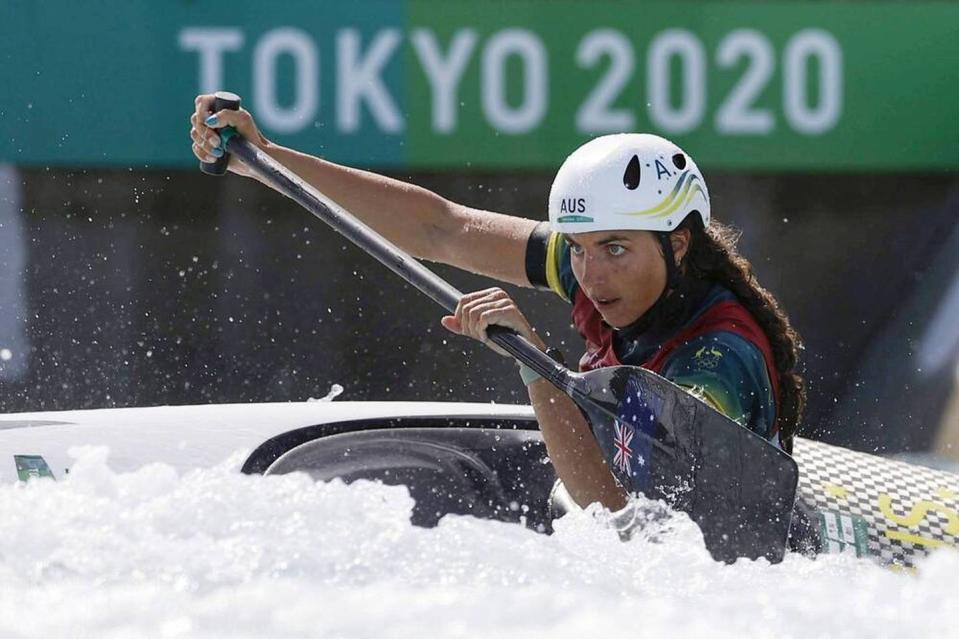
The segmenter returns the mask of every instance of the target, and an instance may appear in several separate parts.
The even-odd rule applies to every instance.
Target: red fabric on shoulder
[[[741,303],[735,300],[725,300],[713,304],[694,322],[665,342],[651,358],[641,366],[657,373],[661,372],[670,355],[678,348],[699,336],[709,332],[724,331],[738,335],[758,348],[763,356],[772,387],[778,415],[780,405],[779,398],[779,380],[770,343],[755,319]],[[613,330],[603,322],[599,312],[582,291],[577,289],[572,312],[573,322],[581,336],[585,339],[587,349],[579,363],[581,372],[604,367],[622,365],[614,351]]]
[[[742,304],[734,300],[727,300],[716,303],[709,308],[691,325],[668,340],[643,366],[657,373],[661,371],[666,361],[673,351],[704,333],[724,331],[738,335],[758,348],[762,354],[772,386],[775,401],[778,411],[779,403],[779,380],[770,344],[767,337],[753,317]]]

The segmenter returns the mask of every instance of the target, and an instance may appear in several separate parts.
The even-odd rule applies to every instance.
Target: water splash
[[[323,398],[315,398],[311,397],[306,400],[310,402],[330,402],[332,401],[344,392],[344,387],[339,384],[336,383],[332,384],[328,393]]]

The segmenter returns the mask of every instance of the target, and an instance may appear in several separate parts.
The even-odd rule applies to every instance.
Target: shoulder
[[[544,222],[538,225],[529,238],[526,254],[526,268],[527,278],[535,287],[546,290],[551,290],[570,302],[574,300],[578,286],[571,268],[568,245],[560,234],[549,230],[548,224]]]
[[[763,354],[755,344],[735,333],[719,330],[704,333],[690,340],[672,352],[662,368],[662,375],[679,385],[696,390],[716,408],[731,418],[766,436],[774,420],[775,402],[772,387]]]
[[[714,371],[720,374],[746,371],[765,372],[765,361],[759,348],[753,343],[733,332],[718,330],[700,334],[674,350],[670,355],[664,366],[664,371]]]

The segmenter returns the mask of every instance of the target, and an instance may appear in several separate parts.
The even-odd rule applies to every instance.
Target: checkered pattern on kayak
[[[868,526],[868,554],[884,564],[911,566],[931,550],[946,545],[956,546],[959,541],[959,475],[901,462],[808,440],[797,438],[794,445],[794,455],[800,470],[798,497],[816,511],[850,515],[864,519]]]

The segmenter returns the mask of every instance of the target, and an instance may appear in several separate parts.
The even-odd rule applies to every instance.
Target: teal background
[[[189,148],[189,118],[198,89],[199,55],[179,50],[178,35],[184,26],[239,27],[245,33],[244,47],[225,56],[225,84],[243,97],[251,94],[253,44],[266,30],[290,25],[311,34],[320,56],[320,106],[314,128],[294,136],[273,137],[346,162],[389,166],[402,164],[403,137],[383,133],[368,126],[368,113],[358,134],[330,136],[334,99],[334,33],[343,26],[358,28],[365,37],[379,29],[403,24],[404,3],[385,0],[315,2],[296,0],[279,3],[251,2],[118,1],[114,0],[27,2],[17,0],[0,5],[0,87],[0,160],[31,165],[127,166],[131,165],[190,166],[194,161]],[[396,55],[382,76],[392,94],[402,103],[402,58]],[[279,96],[290,96],[291,71],[281,66]]]

